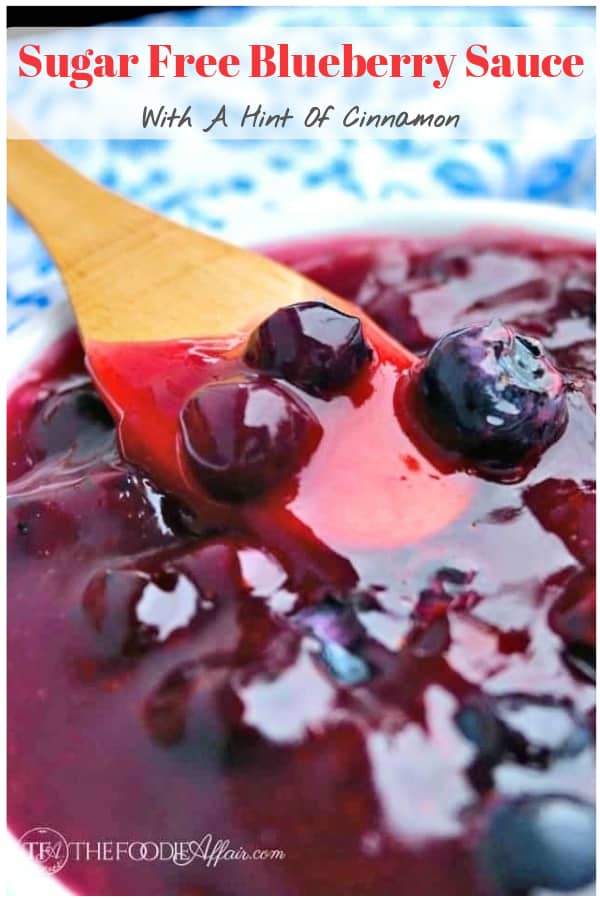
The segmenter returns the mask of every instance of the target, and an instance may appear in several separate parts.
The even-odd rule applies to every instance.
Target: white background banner
[[[33,137],[45,139],[129,138],[206,140],[217,139],[504,139],[522,139],[520,105],[527,103],[529,129],[541,143],[559,130],[574,139],[594,137],[594,33],[592,28],[555,28],[540,35],[534,28],[424,28],[297,27],[261,29],[239,26],[228,28],[182,28],[100,27],[83,31],[51,30],[32,40],[9,32],[7,69],[9,111]],[[38,115],[41,98],[55,110],[52,117]]]

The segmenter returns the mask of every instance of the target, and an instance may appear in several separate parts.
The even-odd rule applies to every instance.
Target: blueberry
[[[325,642],[322,648],[321,657],[337,681],[341,684],[348,686],[362,684],[369,680],[371,672],[369,665],[358,655],[335,643]]]
[[[491,700],[483,696],[476,696],[469,699],[461,708],[457,714],[455,721],[462,734],[475,745],[480,760],[488,765],[495,765],[503,757],[505,732],[504,727],[495,714]]]
[[[246,379],[212,382],[202,387],[189,398],[180,415],[180,430],[187,458],[200,483],[210,495],[219,501],[234,502],[246,500],[270,489],[297,470],[314,450],[321,436],[321,427],[309,409],[284,388],[262,379]]]
[[[336,643],[348,648],[354,645],[364,634],[364,630],[357,617],[352,606],[333,599],[328,598],[314,606],[301,610],[292,618],[295,623],[307,629],[322,641]]]
[[[546,889],[559,892],[575,890],[589,885],[595,878],[595,810],[590,804],[563,795],[525,796],[503,803],[493,814],[481,848],[484,868],[501,894],[523,895],[537,889]]]
[[[373,354],[363,336],[360,318],[345,314],[321,301],[309,301],[280,308],[265,320],[251,335],[248,342],[245,358],[249,366],[283,379],[314,393],[342,388],[348,384]]]
[[[455,719],[458,729],[476,746],[478,766],[493,767],[507,757],[521,764],[545,769],[557,759],[573,757],[589,747],[592,735],[584,719],[577,714],[569,702],[547,696],[536,697],[523,694],[508,694],[493,698],[482,695],[469,698],[462,706]]]
[[[462,453],[492,469],[506,469],[538,456],[562,434],[567,420],[566,394],[561,375],[536,340],[515,333],[498,319],[485,326],[474,326],[451,332],[436,343],[419,373],[418,387],[425,425],[435,439],[447,449]]]
[[[73,463],[95,461],[104,450],[109,451],[114,443],[114,422],[107,408],[86,378],[67,379],[50,392],[31,423],[28,436],[31,450],[36,459],[42,459],[55,455],[66,454]]]
[[[590,745],[591,735],[585,722],[575,711],[570,703],[548,696],[535,697],[524,694],[510,694],[497,698],[494,706],[495,714],[505,731],[504,741],[507,753],[519,763],[544,768],[557,759],[574,757]]]
[[[359,654],[360,645],[365,635],[364,629],[357,617],[353,607],[328,598],[321,603],[297,613],[292,620],[294,624],[307,631],[319,640],[321,647],[320,656],[336,680],[342,684],[351,685],[363,683],[369,679],[371,672],[370,666]]]

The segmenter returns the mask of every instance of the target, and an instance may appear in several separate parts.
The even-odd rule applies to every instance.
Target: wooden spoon
[[[33,139],[8,139],[8,199],[40,235],[62,273],[83,341],[146,341],[233,334],[261,320],[277,308],[305,299],[325,297],[336,306],[357,313],[356,309],[295,272],[261,256],[173,222],[129,202],[85,178]]]
[[[134,205],[89,181],[33,140],[8,140],[8,198],[36,230],[52,254],[64,278],[95,381],[117,420],[123,454],[151,474],[160,486],[197,506],[199,488],[181,455],[179,429],[179,394],[174,402],[174,380],[189,394],[198,387],[197,356],[189,374],[185,366],[186,352],[174,357],[173,342],[184,345],[187,339],[202,340],[207,347],[243,346],[251,328],[278,308],[307,299],[325,298],[332,305],[361,318],[366,338],[376,352],[358,410],[331,419],[285,519],[284,531],[299,527],[332,545],[356,542],[379,546],[412,542],[442,526],[463,511],[469,490],[442,479],[423,458],[415,474],[414,447],[397,424],[392,409],[392,395],[398,374],[416,359],[352,304],[338,298],[297,273],[256,254],[176,224]],[[268,521],[279,521],[277,513],[266,510]],[[173,372],[166,390],[161,389],[168,372]],[[155,364],[162,353],[162,369]]]

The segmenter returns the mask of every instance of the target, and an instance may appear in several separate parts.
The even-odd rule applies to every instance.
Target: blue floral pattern
[[[319,211],[334,208],[342,221],[349,222],[369,205],[381,211],[397,209],[399,203],[416,198],[481,197],[508,198],[594,208],[595,141],[572,141],[557,126],[556,141],[542,145],[538,141],[488,142],[447,141],[434,143],[412,140],[384,141],[213,141],[203,150],[202,165],[191,159],[187,145],[173,141],[56,141],[50,146],[84,173],[133,200],[184,223],[244,243],[251,243],[257,233],[276,233],[283,221],[290,232],[295,217],[313,215],[318,223]],[[255,18],[258,31],[262,20],[270,25],[405,24],[444,27],[460,25],[533,25],[537,28],[593,23],[594,11],[588,8],[373,8],[211,7],[151,15],[139,20],[143,25],[228,25]],[[38,311],[65,297],[60,279],[47,253],[26,224],[12,209],[8,214],[8,331],[23,327]],[[52,104],[45,104],[41,82],[38,115],[53,116]],[[525,105],[516,111],[526,118],[529,111]]]

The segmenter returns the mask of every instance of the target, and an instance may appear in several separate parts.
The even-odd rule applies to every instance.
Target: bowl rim
[[[284,243],[310,242],[321,237],[391,235],[410,237],[442,237],[480,226],[530,232],[544,236],[596,244],[596,213],[588,210],[510,200],[478,199],[413,200],[400,204],[397,212],[391,212],[388,205],[369,204],[362,215],[349,222],[342,219],[336,210],[320,211],[318,220],[304,214],[293,218],[289,229],[275,231],[272,224],[257,228],[246,245],[265,251]],[[64,288],[63,297],[48,308],[38,313],[8,335],[7,346],[8,385],[12,388],[21,374],[49,344],[75,323]]]
[[[467,231],[476,226],[527,231],[545,237],[554,237],[596,245],[596,214],[592,211],[546,204],[498,199],[445,199],[402,202],[396,211],[373,204],[351,222],[342,220],[334,209],[320,215],[317,221],[304,214],[295,218],[289,228],[275,232],[272,225],[257,229],[247,244],[260,250],[286,243],[310,242],[320,237],[371,236],[440,237]],[[74,317],[65,292],[64,297],[9,334],[6,342],[7,352],[8,392],[13,389],[28,366],[55,340],[74,324]],[[46,873],[43,868],[29,858],[15,835],[8,831],[8,867],[20,891],[42,892],[44,896],[64,897],[74,895],[64,883]]]

